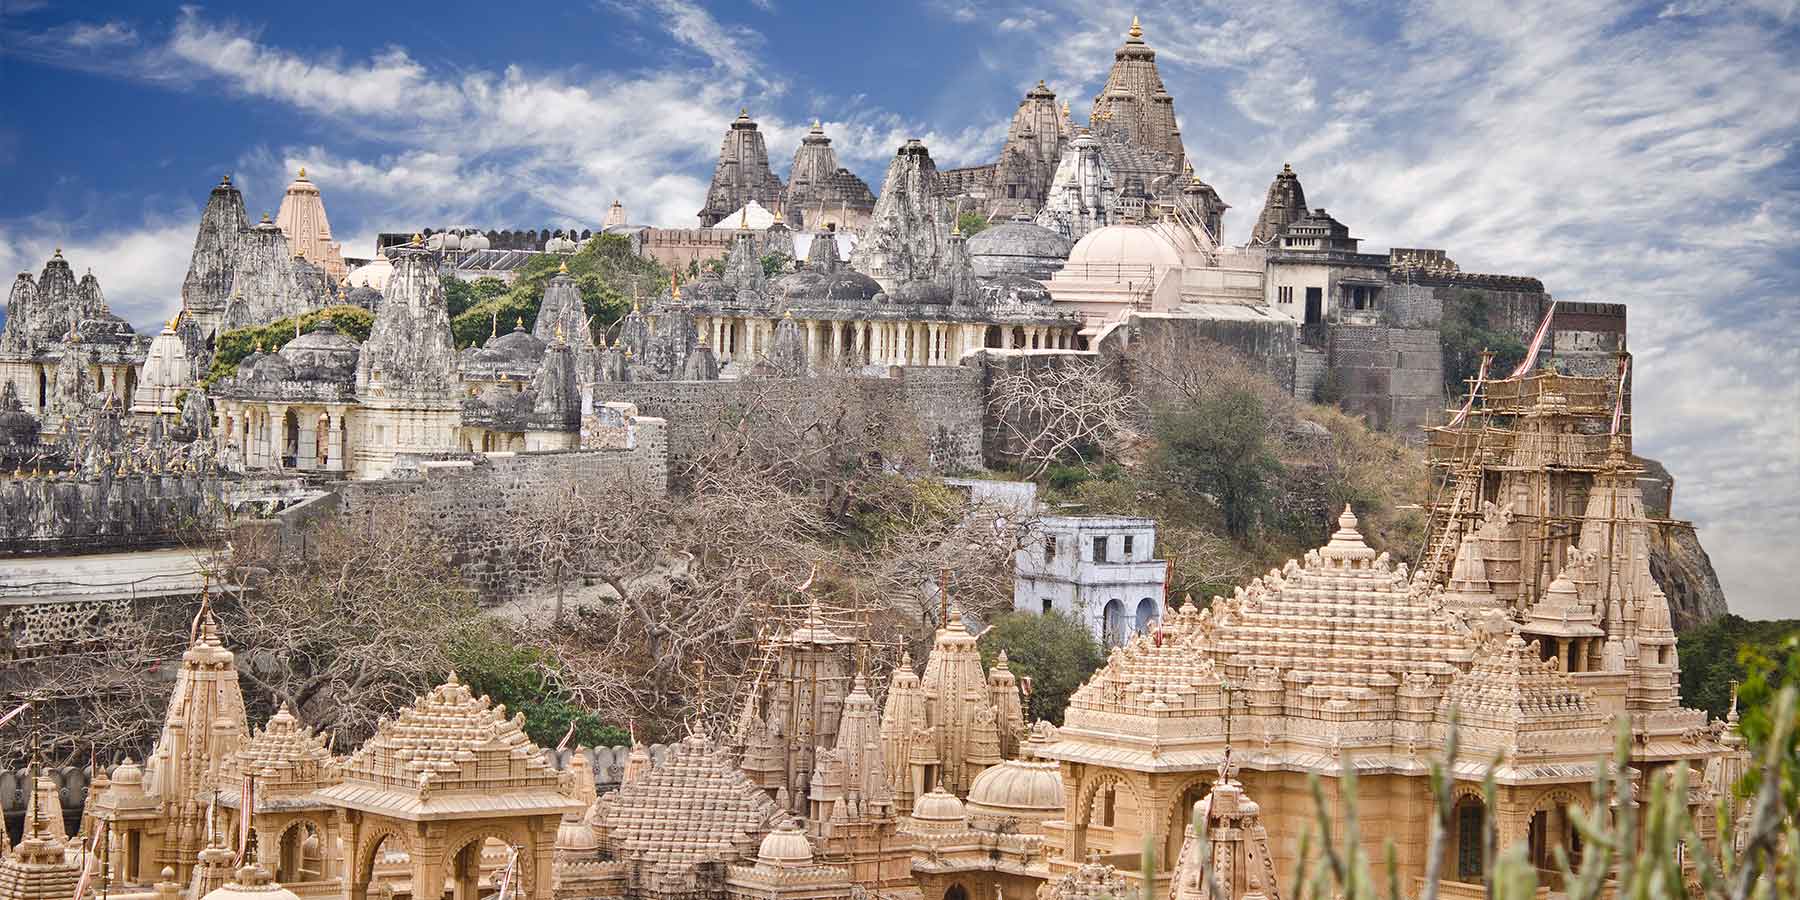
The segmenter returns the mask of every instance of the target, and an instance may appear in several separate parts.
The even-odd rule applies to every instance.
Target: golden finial
[[[297,176],[299,180],[306,180],[306,170],[303,165],[298,168],[298,174]]]
[[[681,298],[680,289],[678,277],[677,273],[671,272],[670,279],[670,288],[671,298],[677,300]],[[636,312],[638,308],[638,302],[635,296],[633,308]]]
[[[1138,17],[1134,14],[1129,34],[1132,39],[1142,39],[1143,31],[1139,23]]]
[[[793,314],[791,308],[785,311],[784,318],[792,320]]]
[[[171,331],[175,330],[180,317],[179,312],[170,318],[167,324],[167,329]]]
[[[740,118],[748,118],[747,107],[740,107]]]
[[[54,251],[53,258],[63,258],[63,252],[61,247],[57,246]]]
[[[741,210],[740,223],[739,228],[748,230],[748,220],[747,218],[748,204]]]
[[[569,270],[565,259],[560,263],[558,273],[564,275],[568,274]]]
[[[555,339],[559,344],[565,341],[565,334],[563,324],[558,320],[555,331]]]
[[[822,124],[820,119],[816,118],[815,119],[812,127],[814,131],[822,131]]]
[[[424,242],[424,238],[421,233],[415,232],[411,240],[411,244],[418,245],[422,245]]]
[[[523,330],[523,325],[522,314],[516,318],[515,325],[515,330]]]

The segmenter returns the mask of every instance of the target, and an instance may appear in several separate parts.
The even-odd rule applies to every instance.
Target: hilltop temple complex
[[[1092,899],[1141,891],[1176,900],[1277,898],[1316,814],[1306,779],[1338,780],[1354,764],[1363,808],[1379,808],[1384,828],[1364,835],[1370,855],[1389,837],[1407,889],[1424,876],[1434,807],[1427,774],[1456,728],[1458,757],[1446,761],[1456,802],[1442,864],[1452,896],[1482,889],[1485,831],[1524,845],[1540,876],[1555,884],[1554,853],[1577,850],[1570,812],[1585,806],[1620,726],[1630,730],[1630,779],[1639,791],[1683,768],[1701,840],[1716,841],[1715,805],[1748,763],[1736,725],[1681,707],[1669,605],[1647,570],[1648,521],[1620,427],[1592,441],[1560,428],[1605,381],[1539,372],[1489,383],[1472,403],[1489,426],[1441,434],[1511,434],[1512,454],[1443,512],[1441,543],[1459,548],[1451,571],[1429,562],[1415,571],[1370,548],[1348,508],[1327,543],[1200,609],[1190,602],[1123,645],[1072,696],[1064,725],[1026,724],[1024,696],[1002,653],[989,667],[951,601],[921,668],[872,644],[857,619],[802,602],[803,613],[766,633],[722,735],[699,723],[670,747],[631,747],[615,778],[584,750],[557,754],[531,744],[521,719],[449,677],[343,755],[284,708],[258,729],[248,723],[230,639],[204,611],[177,673],[160,738],[149,758],[95,771],[76,836],[59,834],[39,815],[4,865],[33,865],[48,878],[83,864],[94,845],[111,896],[175,899],[258,885],[308,898],[477,896],[489,889],[529,898],[845,898],[867,895],[944,900],[1000,895]],[[1509,479],[1530,476],[1524,455],[1574,479],[1553,491],[1571,510],[1554,546],[1532,544],[1543,514]],[[1206,829],[1219,896],[1202,879],[1195,829]],[[1535,557],[1552,576],[1541,586],[1504,564]],[[0,900],[42,900],[0,879]]]
[[[1186,149],[1145,28],[1134,19],[1083,122],[1042,80],[1024,93],[994,163],[940,170],[923,140],[896,146],[878,193],[842,163],[819,121],[802,137],[784,181],[749,110],[730,120],[696,228],[636,226],[616,201],[596,229],[408,229],[385,233],[369,260],[334,242],[320,189],[301,169],[274,215],[252,222],[229,176],[210,189],[174,316],[142,335],[110,309],[92,272],[79,279],[61,251],[12,283],[0,351],[0,552],[19,558],[184,542],[193,523],[248,508],[330,515],[430,493],[443,530],[509,509],[472,509],[473,485],[524,486],[623,471],[669,486],[672,461],[699,457],[720,418],[760,395],[810,402],[830,374],[887,409],[917,413],[932,434],[921,471],[979,470],[1009,465],[992,389],[999,373],[1063,367],[1112,371],[1161,348],[1233,351],[1297,398],[1326,400],[1421,445],[1438,472],[1421,556],[1410,565],[1372,547],[1353,508],[1335,515],[1325,543],[1202,607],[1164,600],[1073,695],[1062,726],[1030,719],[1029,690],[1003,653],[983,662],[980,634],[946,597],[921,660],[806,596],[763,626],[728,711],[699,710],[668,746],[559,750],[536,746],[516,716],[448,674],[356,747],[339,747],[284,707],[258,725],[247,716],[231,637],[203,611],[177,667],[160,736],[147,759],[114,759],[60,802],[51,776],[32,774],[24,837],[0,858],[0,900],[69,898],[86,872],[111,900],[471,900],[502,893],[505,900],[1101,900],[1143,891],[1160,900],[1279,900],[1314,815],[1309,777],[1335,787],[1354,765],[1366,806],[1379,808],[1396,866],[1408,891],[1437,863],[1449,877],[1444,896],[1479,896],[1486,834],[1522,843],[1546,880],[1622,727],[1635,790],[1684,771],[1701,840],[1717,841],[1716,805],[1747,763],[1736,725],[1681,706],[1675,629],[1723,608],[1666,563],[1693,537],[1633,452],[1630,360],[1623,304],[1558,302],[1535,277],[1465,272],[1441,247],[1373,251],[1282,163],[1242,244],[1225,239],[1226,204]],[[142,611],[136,594],[9,604],[0,623],[0,671],[104,645],[97,633]],[[1480,310],[1491,330],[1532,343],[1517,370],[1501,378],[1489,358],[1446,403],[1445,311]],[[534,312],[452,330],[450,279],[518,276],[543,294]],[[1456,728],[1453,826],[1443,860],[1427,860],[1433,814],[1428,775]],[[622,300],[573,263],[594,241],[657,278]],[[76,835],[49,806],[83,797]],[[503,597],[511,569],[480,585]]]

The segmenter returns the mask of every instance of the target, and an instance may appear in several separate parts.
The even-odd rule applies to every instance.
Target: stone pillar
[[[1011,326],[1001,325],[1001,349],[1011,349],[1013,346],[1013,330]]]
[[[803,320],[802,324],[805,335],[806,358],[809,365],[815,365],[819,358],[819,349],[815,322],[811,320]]]
[[[345,449],[343,411],[341,407],[328,408],[328,452],[327,471],[338,472],[345,472]]]
[[[316,416],[309,411],[304,410],[297,414],[298,437],[296,451],[296,466],[304,470],[313,470],[318,468],[318,462],[316,458],[317,439],[316,430]]]

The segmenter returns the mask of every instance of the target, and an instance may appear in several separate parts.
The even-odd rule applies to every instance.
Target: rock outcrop
[[[1666,540],[1651,540],[1650,545],[1650,567],[1652,576],[1667,598],[1674,628],[1679,632],[1701,625],[1730,611],[1716,572],[1694,529],[1687,527],[1666,528]],[[1669,517],[1674,478],[1659,461],[1638,457],[1636,461],[1647,470],[1641,482],[1646,512],[1653,517]]]

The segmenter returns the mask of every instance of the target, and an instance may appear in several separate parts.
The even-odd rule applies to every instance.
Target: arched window
[[[1160,619],[1160,606],[1154,598],[1145,597],[1137,604],[1135,621],[1136,633],[1141,634],[1146,634],[1153,630],[1156,624]]]
[[[1481,882],[1485,875],[1484,837],[1487,826],[1486,811],[1480,799],[1466,796],[1458,800],[1453,812],[1455,867],[1456,879],[1466,882]]]
[[[1123,602],[1115,598],[1108,601],[1104,608],[1103,617],[1103,645],[1109,648],[1124,643],[1128,635]]]

